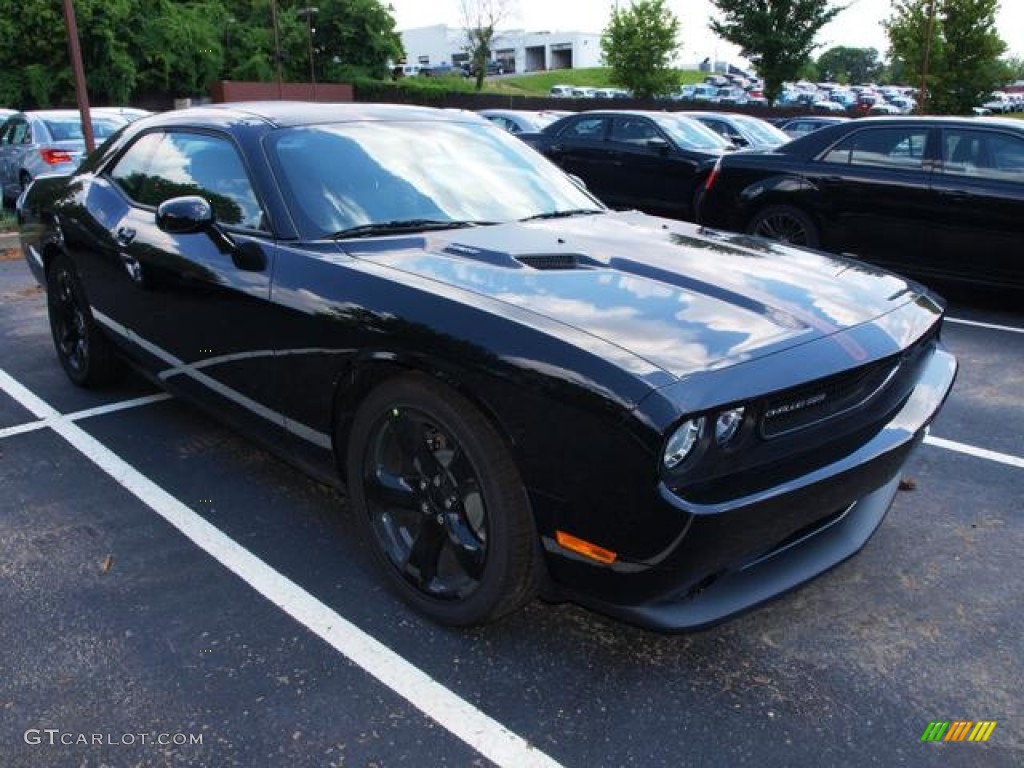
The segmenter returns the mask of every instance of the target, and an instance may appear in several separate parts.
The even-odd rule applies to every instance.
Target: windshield
[[[773,146],[788,142],[792,138],[774,126],[759,119],[740,116],[732,116],[735,120],[743,126],[745,134],[754,138],[756,144]]]
[[[721,151],[730,146],[728,141],[710,129],[696,121],[685,117],[666,114],[657,116],[656,122],[679,146],[688,149],[711,151]]]
[[[519,140],[488,123],[453,121],[365,121],[289,128],[274,132],[268,142],[269,156],[302,234],[318,238],[370,225],[423,220],[436,224],[447,222],[506,222],[563,211],[603,207],[558,169]]]
[[[69,119],[49,119],[44,121],[49,132],[54,141],[75,140],[84,140],[84,135],[81,120],[77,118]],[[91,122],[94,138],[99,139],[105,139],[117,131],[125,122],[124,120],[99,118],[93,117]]]

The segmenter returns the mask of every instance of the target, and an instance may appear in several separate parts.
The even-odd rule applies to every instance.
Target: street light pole
[[[318,12],[318,8],[310,6],[300,9],[298,13],[305,16],[307,20],[308,34],[308,44],[310,71],[310,80],[312,85],[313,95],[313,101],[317,101],[317,87],[315,72],[314,47],[313,40],[313,16]]]

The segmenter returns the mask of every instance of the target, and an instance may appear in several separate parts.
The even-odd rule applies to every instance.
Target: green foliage
[[[14,212],[6,210],[0,210],[0,232],[8,232],[17,231],[18,227],[16,217]]]
[[[679,48],[677,40],[680,26],[678,19],[666,5],[665,0],[634,0],[627,8],[613,8],[608,27],[604,31],[601,42],[605,61],[612,70],[612,83],[629,89],[638,97],[666,95],[677,89],[679,84],[676,72],[670,64]]]
[[[1024,57],[1004,57],[1000,62],[1003,72],[1002,71],[1003,79],[1007,82],[1014,82],[1020,80],[1024,80]]]
[[[740,47],[742,55],[750,60],[765,83],[764,93],[771,101],[777,96],[784,81],[795,79],[801,67],[809,58],[815,47],[814,40],[819,30],[836,16],[844,8],[831,5],[831,0],[711,0],[723,18],[712,21],[709,26],[715,34]]]
[[[996,31],[995,16],[999,5],[998,0],[895,0],[891,17],[884,23],[890,43],[890,55],[893,61],[914,85],[926,83],[927,97],[920,100],[927,111],[939,113],[967,114],[1001,84],[1006,76],[1005,65],[998,60],[1007,47]]]
[[[75,0],[75,10],[90,99],[94,104],[125,104],[142,95],[155,93],[176,97],[192,97],[207,94],[210,83],[218,79],[271,81],[277,78],[279,49],[281,75],[285,80],[306,81],[310,78],[310,26],[302,10],[311,4],[302,0],[276,0],[278,44],[275,48],[271,0]],[[27,108],[74,104],[75,98],[61,3],[49,0],[0,0],[0,105]],[[402,57],[401,43],[390,10],[379,0],[316,0],[318,11],[313,17],[313,58],[318,81],[339,81],[358,72],[385,78],[388,62]]]
[[[825,51],[817,60],[818,77],[822,80],[850,84],[876,82],[881,76],[883,68],[878,51],[874,48],[859,48],[838,46]]]

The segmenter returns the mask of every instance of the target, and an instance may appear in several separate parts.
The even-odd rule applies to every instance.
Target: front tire
[[[47,273],[47,302],[51,332],[58,358],[68,377],[76,385],[86,388],[95,388],[111,382],[118,372],[117,362],[108,341],[94,319],[83,288],[70,259],[64,255],[59,255],[54,260]]]
[[[536,596],[538,570],[535,529],[527,495],[508,448],[494,428],[471,403],[454,391],[427,376],[409,374],[384,382],[368,396],[356,413],[347,442],[346,472],[351,508],[390,586],[410,605],[440,623],[463,626],[488,623],[517,609]]]
[[[820,236],[817,225],[809,215],[798,208],[788,205],[771,205],[758,211],[747,225],[747,233],[789,244],[815,248],[820,246]]]

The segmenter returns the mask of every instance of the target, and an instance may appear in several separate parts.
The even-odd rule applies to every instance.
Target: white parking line
[[[972,456],[1024,469],[1024,458],[1012,455],[981,448],[946,439],[928,435],[923,442],[927,444]]]
[[[997,324],[950,317],[946,316],[945,322],[969,326],[1015,333],[1024,334],[1024,328]]]
[[[55,418],[59,420],[75,421],[163,401],[170,399],[171,395],[163,393],[156,394],[107,404],[64,415],[58,414]],[[0,439],[41,429],[51,426],[53,419],[46,418],[39,420],[1,429],[0,430]]]
[[[74,423],[0,369],[0,388],[22,405],[115,480],[206,552],[286,613],[447,730],[499,766],[557,768],[557,762],[445,687],[381,643],[352,624],[290,580],[265,563],[156,484]]]

